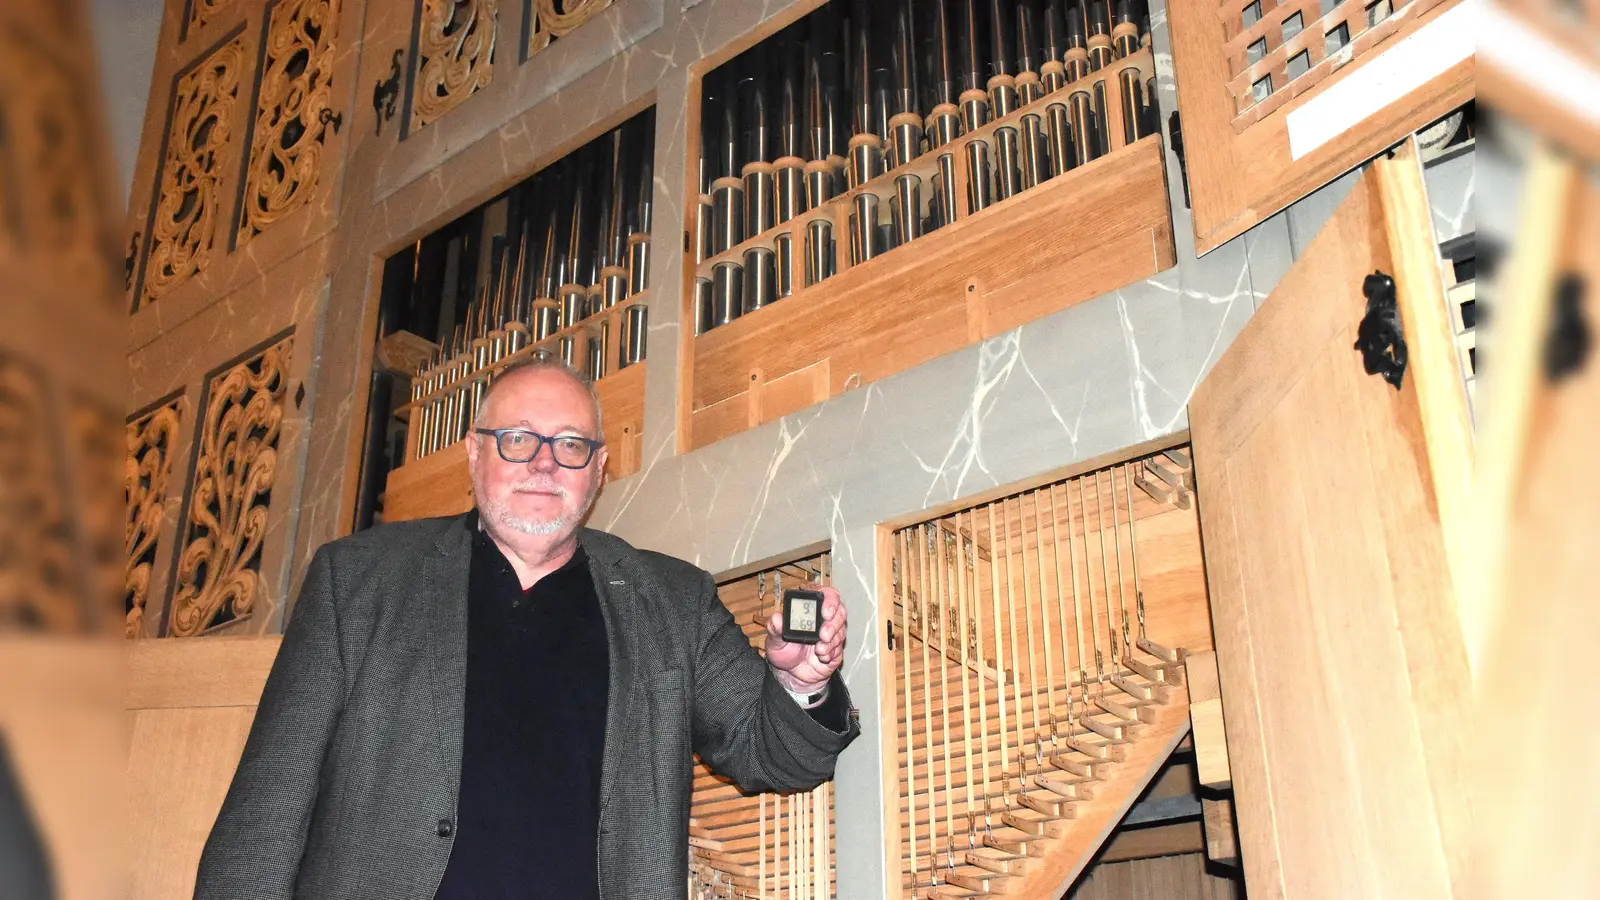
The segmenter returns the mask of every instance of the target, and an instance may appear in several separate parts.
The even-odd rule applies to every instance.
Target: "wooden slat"
[[[1207,253],[1473,97],[1475,62],[1470,58],[1373,114],[1331,142],[1295,160],[1290,157],[1287,114],[1326,93],[1377,55],[1373,52],[1337,70],[1239,133],[1234,126],[1236,111],[1230,93],[1222,87],[1232,78],[1223,49],[1230,36],[1213,0],[1177,0],[1168,9],[1174,66],[1178,83],[1218,85],[1216,90],[1182,90],[1178,96],[1198,253]],[[1380,46],[1392,46],[1458,5],[1459,0],[1448,0],[1408,18]],[[1320,36],[1319,22],[1306,20],[1305,34]]]

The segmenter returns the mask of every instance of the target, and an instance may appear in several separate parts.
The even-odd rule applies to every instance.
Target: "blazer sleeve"
[[[195,892],[196,900],[237,900],[241,898],[290,898],[293,894],[317,797],[320,775],[343,705],[344,664],[338,630],[332,551],[325,546],[315,554],[270,673],[242,757],[200,859]]]
[[[835,732],[816,721],[787,694],[718,597],[711,576],[703,572],[695,593],[698,630],[694,671],[693,712],[694,748],[713,770],[734,780],[747,791],[806,790],[832,777],[837,756],[857,735],[860,728],[851,716],[846,732]],[[847,708],[850,700],[842,680],[836,673],[830,686]]]

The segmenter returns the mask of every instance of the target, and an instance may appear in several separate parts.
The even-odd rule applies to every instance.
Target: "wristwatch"
[[[785,691],[804,709],[814,708],[824,702],[829,694],[829,685],[825,683],[819,691],[807,694],[793,691],[784,686]]]

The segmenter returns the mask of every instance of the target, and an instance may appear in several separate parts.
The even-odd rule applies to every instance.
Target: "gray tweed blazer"
[[[200,859],[195,897],[205,900],[284,898],[428,900],[435,894],[451,852],[460,775],[466,665],[466,597],[471,547],[470,515],[387,525],[330,543],[316,552],[271,672],[236,774]],[[693,748],[716,770],[750,791],[807,789],[832,776],[836,756],[859,732],[835,733],[811,719],[781,688],[718,599],[709,574],[681,560],[635,548],[612,535],[586,529],[581,534],[603,613],[611,652],[597,858],[601,895],[608,900],[685,897]]]

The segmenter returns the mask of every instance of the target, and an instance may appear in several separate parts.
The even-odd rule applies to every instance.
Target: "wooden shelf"
[[[689,450],[788,414],[859,385],[866,384],[1157,273],[1175,264],[1162,146],[1153,134],[1095,160],[808,287],[799,278],[794,294],[702,334],[690,342],[692,375],[683,433]],[[802,232],[810,214],[785,224]],[[878,179],[857,190],[874,189]]]

